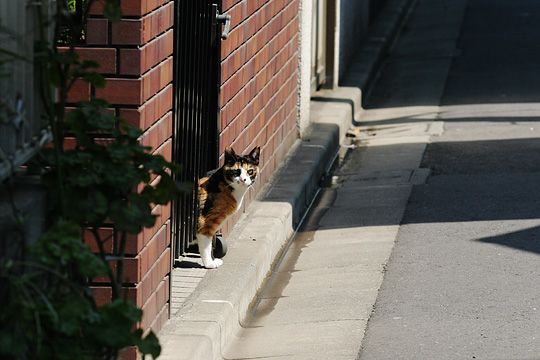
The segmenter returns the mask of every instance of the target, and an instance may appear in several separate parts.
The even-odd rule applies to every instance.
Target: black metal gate
[[[220,52],[221,34],[219,20],[219,5],[217,0],[175,0],[175,76],[175,95],[174,106],[175,116],[174,139],[174,161],[183,167],[178,180],[193,183],[193,193],[182,195],[173,205],[173,233],[175,258],[181,257],[194,238],[196,223],[197,200],[196,185],[199,178],[218,165],[218,98],[220,75]]]

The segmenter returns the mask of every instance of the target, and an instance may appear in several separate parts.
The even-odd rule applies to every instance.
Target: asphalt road
[[[540,1],[521,0],[420,0],[401,38],[390,55],[368,102],[371,108],[439,105],[439,119],[445,122],[442,136],[433,137],[425,152],[421,166],[432,170],[426,184],[413,188],[359,356],[360,360],[405,359],[540,359],[540,41]],[[412,72],[422,68],[424,73],[446,78],[442,87],[426,89],[418,78],[404,95],[398,83]],[[445,68],[435,59],[446,59],[451,66]],[[445,15],[433,18],[433,8]],[[413,48],[406,43],[419,45]]]

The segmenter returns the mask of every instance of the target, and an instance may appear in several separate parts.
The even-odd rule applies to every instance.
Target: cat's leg
[[[213,269],[219,267],[224,263],[221,259],[213,259],[212,254],[212,237],[206,236],[199,233],[197,236],[198,247],[204,267],[208,269]]]

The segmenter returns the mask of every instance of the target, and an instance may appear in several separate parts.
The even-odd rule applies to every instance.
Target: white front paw
[[[223,261],[220,259],[215,259],[206,263],[204,263],[204,267],[208,269],[213,269],[217,268],[223,264]]]

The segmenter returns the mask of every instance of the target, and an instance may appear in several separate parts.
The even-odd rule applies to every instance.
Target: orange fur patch
[[[232,214],[236,211],[237,203],[232,193],[232,189],[225,183],[219,183],[219,193],[216,194],[207,192],[206,187],[208,184],[208,178],[202,178],[199,182],[199,209],[203,209],[207,201],[212,201],[212,207],[206,215],[199,214],[198,221],[198,233],[211,237],[214,236],[218,229],[228,216]]]

